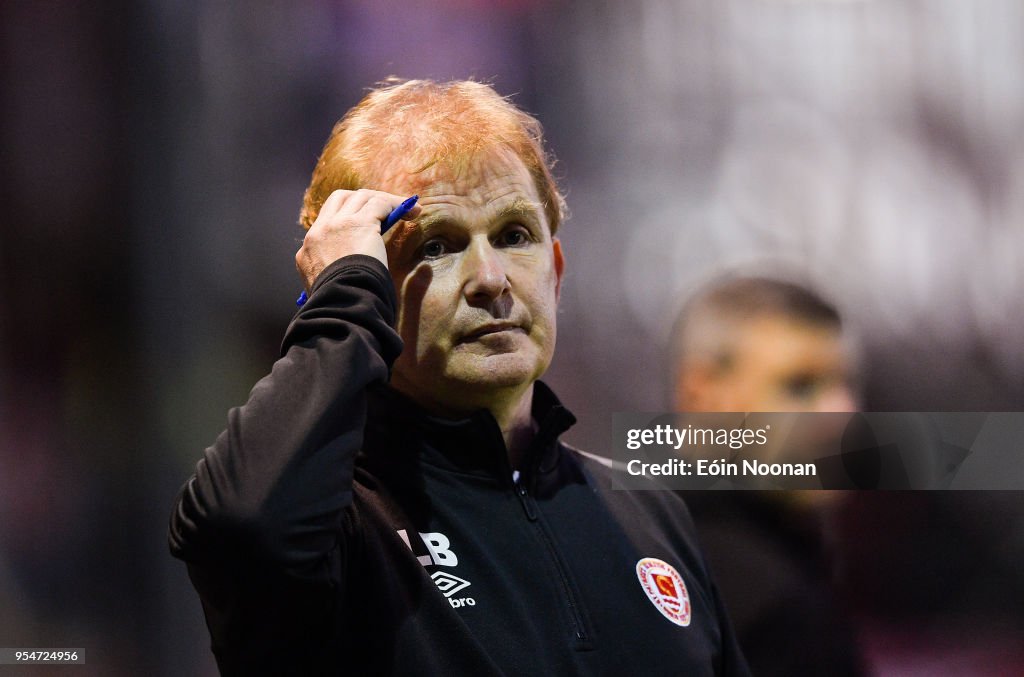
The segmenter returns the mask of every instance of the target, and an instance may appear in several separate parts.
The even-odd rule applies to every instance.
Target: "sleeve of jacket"
[[[704,584],[713,602],[720,638],[720,652],[719,659],[714,668],[715,674],[724,677],[751,677],[752,673],[739,644],[738,638],[711,568],[708,563],[703,551],[699,546],[698,531],[689,508],[679,493],[664,492],[664,498],[677,502],[678,508],[672,511],[683,523],[682,533],[688,534],[688,539],[693,544],[691,548],[700,561],[705,578]]]
[[[720,627],[722,642],[722,663],[717,673],[727,677],[750,677],[751,673],[749,666],[742,652],[728,614],[716,585],[712,582],[711,586]]]
[[[394,287],[386,268],[370,256],[347,256],[328,267],[318,279],[307,302],[291,322],[282,345],[282,354],[269,375],[257,383],[245,404],[228,412],[228,427],[207,450],[181,492],[171,518],[169,541],[173,555],[200,567],[241,561],[297,574],[314,569],[335,546],[344,509],[351,504],[354,458],[361,446],[366,415],[366,390],[371,384],[387,381],[390,366],[403,348],[394,326],[396,302]]]

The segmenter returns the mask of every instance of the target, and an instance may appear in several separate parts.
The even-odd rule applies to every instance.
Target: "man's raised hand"
[[[384,192],[367,189],[353,190],[336,190],[329,195],[320,210],[316,219],[305,235],[302,245],[296,254],[296,266],[302,278],[305,289],[309,291],[318,276],[328,265],[345,256],[353,254],[364,254],[379,259],[386,267],[388,262],[384,241],[380,232],[382,223],[392,211],[404,201],[404,197]],[[413,219],[419,215],[420,208],[417,204],[402,218]]]

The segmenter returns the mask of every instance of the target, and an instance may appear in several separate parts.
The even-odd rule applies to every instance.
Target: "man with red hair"
[[[314,171],[300,217],[308,231],[295,260],[309,296],[286,332],[281,357],[242,407],[230,411],[227,429],[207,451],[180,495],[171,521],[171,551],[186,562],[202,600],[219,666],[225,674],[711,674],[745,674],[746,668],[694,540],[692,524],[677,498],[663,492],[612,492],[609,471],[557,439],[575,420],[540,379],[552,359],[564,258],[556,233],[565,209],[535,120],[480,83],[392,82],[370,93],[337,124]],[[382,237],[381,222],[411,194],[420,204]]]

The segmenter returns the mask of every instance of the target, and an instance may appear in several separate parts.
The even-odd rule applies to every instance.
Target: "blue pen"
[[[418,195],[414,195],[404,201],[390,213],[386,219],[382,222],[381,235],[385,234],[390,228],[407,214],[418,202]]]
[[[409,212],[418,203],[418,195],[414,195],[404,201],[390,213],[382,223],[381,230],[381,235],[383,235]],[[300,307],[306,303],[308,299],[307,292],[303,290],[296,301],[296,305]]]

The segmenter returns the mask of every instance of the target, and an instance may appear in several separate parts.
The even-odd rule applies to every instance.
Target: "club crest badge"
[[[691,606],[689,596],[684,581],[675,568],[660,559],[652,558],[645,558],[637,561],[636,572],[642,588],[652,603],[664,617],[676,625],[686,627],[691,623]]]

